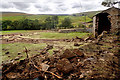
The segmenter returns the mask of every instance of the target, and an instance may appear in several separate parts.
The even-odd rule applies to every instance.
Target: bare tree
[[[102,3],[102,5],[108,7],[112,7],[116,4],[118,4],[119,9],[120,7],[120,1],[114,0],[104,0]]]

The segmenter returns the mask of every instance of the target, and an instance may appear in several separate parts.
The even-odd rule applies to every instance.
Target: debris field
[[[50,56],[47,52],[54,47],[52,46],[54,45],[47,45],[47,46],[41,53],[31,57],[29,56],[29,52],[26,47],[25,50],[27,56],[26,59],[18,61],[14,61],[9,63],[2,63],[2,80],[44,80],[119,80],[120,76],[120,65],[119,61],[120,57],[120,53],[119,46],[120,48],[119,42],[120,44],[119,37],[119,36],[111,34],[109,34],[105,32],[103,32],[103,33],[96,38],[97,39],[89,37],[85,39],[84,40],[78,37],[74,38],[76,39],[72,39],[73,41],[78,40],[80,41],[78,42],[90,43],[86,45],[79,48],[69,49],[64,50],[64,52],[56,51],[55,50],[52,56]],[[81,45],[76,42],[74,45],[75,46],[79,46]]]

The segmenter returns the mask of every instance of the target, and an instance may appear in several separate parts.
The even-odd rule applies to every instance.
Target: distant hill
[[[65,19],[63,18],[69,17],[71,20],[73,26],[77,26],[83,23],[87,22],[91,22],[92,24],[92,16],[93,16],[98,13],[102,11],[92,11],[90,12],[77,13],[71,14],[30,14],[19,12],[2,12],[2,20],[9,20],[13,21],[23,19],[24,17],[28,19],[35,20],[36,19],[42,22],[44,22],[44,20],[48,17],[52,16],[53,15],[57,15],[59,19],[59,24],[61,24],[61,22]],[[83,15],[86,14],[86,17]]]
[[[29,15],[27,16],[31,15],[35,15],[33,14],[29,14],[20,12],[2,12],[2,16],[4,17],[11,16],[16,16]],[[81,16],[88,15],[86,16],[91,17],[100,12],[102,11],[89,11],[91,12],[88,12],[76,13],[70,15],[74,16]],[[36,15],[51,15],[64,16],[68,16],[71,14],[35,14]]]
[[[11,16],[16,16],[27,15],[31,15],[33,14],[29,14],[20,12],[1,12],[0,13],[2,13],[3,18],[4,17]]]
[[[89,17],[92,17],[96,14],[102,11],[91,11],[89,12],[85,12],[73,14],[71,15],[76,16],[84,16],[85,15]]]

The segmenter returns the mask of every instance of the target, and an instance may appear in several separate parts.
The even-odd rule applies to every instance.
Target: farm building
[[[120,9],[118,8],[113,7],[111,8],[110,8],[99,13],[94,16],[93,17],[93,27],[92,31],[95,37],[96,37],[102,33],[103,31],[107,31],[111,33],[113,33],[120,32]]]

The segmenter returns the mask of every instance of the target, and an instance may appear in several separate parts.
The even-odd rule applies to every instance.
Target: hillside
[[[30,14],[19,12],[2,12],[2,16],[4,17],[11,16],[17,16],[28,15],[32,15],[34,14]],[[74,16],[74,15],[77,16],[84,16],[84,14],[85,14],[90,17],[91,17],[100,12],[102,11],[92,11],[88,12],[76,13],[75,13],[70,16]],[[64,16],[69,16],[71,15],[69,14],[35,14],[38,15],[50,15],[53,16],[51,15]]]
[[[33,20],[37,19],[42,22],[48,17],[50,16],[57,15],[59,18],[59,25],[63,19],[64,21],[64,18],[69,17],[71,19],[72,23],[73,26],[77,26],[81,24],[82,23],[83,23],[87,22],[92,21],[92,16],[95,15],[95,14],[101,12],[99,11],[91,11],[93,12],[89,12],[77,13],[69,15],[70,14],[35,14],[37,15],[33,14],[29,14],[20,12],[2,12],[2,20],[9,20],[13,21],[25,18]],[[85,19],[85,16],[82,14],[86,14],[87,15]]]
[[[91,11],[89,12],[85,12],[73,14],[73,15],[78,16],[82,16],[86,15],[90,17],[91,17],[100,12],[102,11]]]
[[[29,14],[20,12],[2,12],[2,17],[13,16],[20,16],[27,15],[31,15],[33,14]]]

